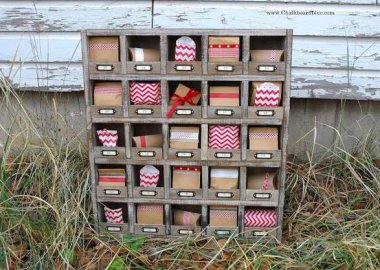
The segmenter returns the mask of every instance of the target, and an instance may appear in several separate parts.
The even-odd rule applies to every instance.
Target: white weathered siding
[[[79,30],[87,28],[148,28],[152,27],[201,28],[294,28],[294,40],[292,82],[292,97],[307,98],[340,98],[380,100],[380,5],[376,5],[376,0],[330,0],[274,1],[266,0],[248,1],[157,1],[33,1],[0,1],[0,68],[3,73],[11,77],[16,86],[28,90],[75,91],[82,90],[83,85],[82,78]],[[268,15],[267,12],[277,10],[334,12],[335,15]]]

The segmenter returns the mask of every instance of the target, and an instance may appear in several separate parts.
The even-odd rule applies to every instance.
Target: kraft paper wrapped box
[[[160,175],[160,171],[155,167],[151,165],[146,165],[141,169],[139,173],[140,187],[156,187],[158,183]]]
[[[96,82],[94,86],[94,105],[113,106],[121,106],[122,104],[122,87],[121,82]]]
[[[198,149],[199,139],[199,133],[200,129],[199,127],[183,126],[174,126],[170,128],[170,148],[179,149]]]
[[[209,225],[212,226],[231,226],[229,227],[237,226],[237,207],[233,206],[210,206],[209,212],[210,220]]]
[[[252,85],[252,93],[250,105],[252,106],[265,107],[277,107],[280,105],[282,93],[282,82],[253,82]]]
[[[171,97],[169,103],[169,109],[167,117],[170,118],[176,108],[181,105],[190,106],[194,106],[198,105],[201,95],[200,91],[186,86],[180,83],[177,87],[174,93]]]
[[[135,81],[130,83],[130,96],[131,102],[135,105],[161,105],[161,86],[159,82],[141,82]]]
[[[129,51],[131,55],[131,61],[140,62],[149,62],[160,61],[160,50],[158,49],[154,49],[136,48],[129,48]]]
[[[251,50],[250,53],[251,57],[251,61],[258,62],[279,62],[283,61],[283,58],[284,50]]]
[[[240,93],[239,86],[210,86],[209,93],[209,102],[210,106],[240,106]]]
[[[177,189],[200,189],[201,187],[201,167],[178,166],[177,166],[173,166],[172,184],[172,188]]]
[[[244,226],[247,227],[275,227],[277,224],[277,216],[275,211],[273,210],[259,209],[249,209],[244,211]]]
[[[113,169],[109,168],[111,169],[98,169],[98,185],[101,186],[125,186],[126,178],[126,173],[124,169]]]
[[[90,37],[89,42],[89,57],[91,62],[118,62],[119,60],[119,38],[117,37]]]
[[[209,41],[208,52],[209,62],[239,62],[240,50],[240,38],[232,36],[220,36],[218,37],[209,37]]]
[[[238,187],[239,173],[239,168],[237,167],[211,167],[210,174],[210,189],[237,189]]]
[[[173,211],[174,221],[174,225],[189,226],[200,226],[200,220],[201,214],[189,211],[180,210],[178,209],[174,209]]]
[[[163,225],[164,223],[164,207],[163,205],[155,204],[138,204],[137,207],[137,223],[140,224],[159,225]]]
[[[263,173],[259,173],[251,174],[247,175],[247,189],[260,190],[275,190],[276,173],[272,172],[265,172]]]
[[[239,149],[240,147],[240,135],[239,126],[235,125],[211,125],[209,129],[209,148],[212,149]]]
[[[278,138],[278,128],[276,127],[250,127],[249,130],[249,149],[252,150],[277,150],[279,149]]]
[[[112,209],[105,206],[104,208],[104,212],[107,223],[115,224],[119,224],[124,223],[123,216],[123,212],[122,208],[120,208]]]
[[[133,137],[133,140],[136,146],[136,147],[140,148],[157,147],[162,147],[162,134],[155,134],[153,135],[149,135],[137,136]]]

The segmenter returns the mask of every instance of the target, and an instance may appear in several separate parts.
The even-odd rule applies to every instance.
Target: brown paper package
[[[276,127],[252,127],[250,128],[249,129],[249,136],[251,136],[251,134],[277,134],[277,138],[273,138],[273,136],[266,137],[262,138],[249,138],[249,149],[252,150],[277,150],[279,149],[278,140],[278,128]]]
[[[239,86],[211,86],[209,96],[210,94],[210,106],[240,106],[240,98],[212,98],[212,94],[239,94]]]
[[[187,94],[190,88],[182,84],[179,84],[176,89],[174,94],[175,94],[181,97],[185,97]],[[199,94],[191,98],[192,102],[197,105],[200,99],[201,95],[199,90],[195,89],[193,90],[197,90],[199,93]],[[170,100],[169,105],[173,105],[176,101],[177,99],[172,97]],[[187,102],[186,102],[182,105],[188,106],[190,105],[191,107],[191,104]]]
[[[163,205],[158,205],[152,204],[154,205],[144,204],[142,204],[137,205],[137,223],[140,224],[160,225],[164,224],[164,217],[163,219],[164,214],[163,209],[164,209]]]
[[[240,44],[240,38],[238,37],[231,37],[225,36],[227,37],[209,37],[209,44]],[[232,58],[228,57],[229,58],[219,57],[209,57],[209,62],[239,62],[239,57]]]
[[[256,91],[259,86],[264,82],[253,82],[252,85],[252,95],[251,99],[250,106],[254,106],[255,105]],[[282,94],[282,82],[270,82],[272,83],[280,88],[279,104],[281,102]]]
[[[186,173],[186,171],[177,170],[173,170],[172,183],[172,187],[175,189],[197,189],[201,188],[200,179],[201,181],[201,172],[196,172]]]
[[[199,139],[199,127],[186,127],[174,126],[176,127],[171,127],[170,132],[178,132],[182,131],[192,133],[198,133],[198,139],[195,143],[195,141],[170,141],[170,148],[179,149],[184,149],[182,150],[189,149],[198,149]]]
[[[162,135],[160,134],[155,134],[153,135],[149,135],[137,136],[133,137],[133,140],[137,148],[138,147],[143,147],[141,148],[149,147],[162,147]],[[141,141],[140,139],[141,137],[145,137],[145,145],[144,147],[141,145]]]
[[[261,190],[263,186],[264,181],[266,176],[266,173],[253,173],[255,174],[251,174],[247,175],[247,189],[252,189]],[[275,190],[276,173],[272,172],[270,173],[268,173],[268,180],[269,184],[268,186],[268,190]]]
[[[119,38],[117,37],[90,37],[89,42],[90,43],[89,56],[91,62],[118,62],[119,60],[119,45],[118,47],[119,42]],[[103,44],[117,44],[117,48],[113,49],[107,49],[107,50],[95,48],[91,48],[91,45],[101,45]]]
[[[126,178],[126,173],[124,169],[98,169],[98,172],[99,176],[102,175],[110,175],[124,177]],[[99,182],[98,185],[101,186],[125,186],[125,182],[117,182],[111,183],[103,182]]]
[[[233,206],[210,206],[210,223],[209,221],[210,226],[237,226],[237,207]],[[214,217],[213,214],[216,210],[218,213],[217,217]]]
[[[278,62],[283,61],[283,56],[284,50],[256,50],[252,50],[250,51],[251,57],[251,61],[258,62]],[[272,53],[274,51],[275,53],[275,58],[272,60],[271,61]]]
[[[98,94],[94,92],[94,105],[99,106],[121,106],[122,104],[122,92],[120,89],[120,93],[116,93]],[[98,87],[105,88],[109,87],[114,88],[119,88],[121,89],[122,87],[120,82],[97,82],[95,86]]]
[[[210,189],[237,189],[238,187],[238,176],[237,178],[217,177],[212,177],[210,174]],[[238,167],[214,167],[211,169],[220,169],[233,170],[237,170],[238,172]]]
[[[200,216],[202,216],[198,213],[188,211],[178,210],[180,209],[175,209],[173,210],[174,220],[174,225],[191,226],[200,226]],[[186,214],[190,216],[190,224],[184,224],[183,219],[184,215],[186,215]]]
[[[144,58],[144,62],[147,62],[160,61],[160,50],[158,49],[147,49],[143,48]],[[136,61],[136,59],[135,48],[129,48],[129,52],[131,53],[131,61]]]

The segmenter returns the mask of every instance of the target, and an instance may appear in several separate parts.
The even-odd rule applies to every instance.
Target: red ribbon
[[[239,98],[239,93],[210,93],[210,98]]]
[[[140,136],[140,143],[142,148],[146,148],[146,141],[145,136]]]
[[[182,97],[174,93],[171,99],[171,100],[175,100],[175,102],[170,109],[167,114],[167,118],[170,118],[174,112],[176,108],[180,105],[184,105],[185,102],[187,102],[191,105],[195,106],[196,105],[192,100],[193,96],[194,97],[201,93],[193,89],[189,88],[188,92],[187,93],[184,97]]]
[[[173,170],[174,168],[174,170],[189,171],[200,171],[201,169],[201,167],[190,167],[186,166],[182,167],[178,166],[174,166]]]

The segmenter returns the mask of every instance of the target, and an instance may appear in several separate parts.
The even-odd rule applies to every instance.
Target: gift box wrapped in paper
[[[282,93],[282,82],[253,82],[252,85],[252,95],[250,104],[251,106],[264,107],[277,107],[280,105]]]
[[[240,147],[240,135],[239,126],[235,125],[211,125],[209,129],[209,148],[212,149],[239,149]]]
[[[284,50],[251,50],[250,53],[251,57],[251,61],[258,62],[279,62],[283,60],[283,58]]]
[[[209,41],[208,52],[209,62],[238,62],[240,53],[240,38],[232,36],[220,36],[218,37],[209,37]]]
[[[249,149],[252,150],[277,150],[279,149],[278,138],[278,128],[276,127],[250,127],[249,130]]]
[[[210,174],[210,189],[237,189],[238,187],[239,173],[239,168],[237,167],[211,167]]]
[[[89,42],[89,57],[91,62],[118,62],[119,60],[119,38],[117,37],[90,37]]]
[[[125,186],[126,180],[126,173],[124,169],[118,169],[108,168],[106,169],[98,169],[98,185],[101,186]]]
[[[247,189],[262,190],[275,190],[276,173],[272,172],[265,172],[261,173],[247,174]]]
[[[174,166],[173,168],[172,183],[172,187],[175,189],[197,189],[201,188],[201,167],[179,166]]]
[[[209,93],[209,102],[210,106],[240,106],[240,95],[239,86],[210,86]]]
[[[119,224],[124,223],[123,216],[123,209],[121,208],[112,209],[105,206],[104,208],[104,212],[107,223],[115,224]]]
[[[164,223],[164,207],[163,205],[155,204],[138,204],[137,207],[137,223],[140,224],[161,225],[165,224]]]
[[[121,82],[96,82],[94,86],[94,105],[113,106],[121,106],[122,104],[122,87]]]
[[[209,221],[210,226],[237,226],[237,207],[233,206],[210,206],[209,213],[210,219],[210,223]]]
[[[139,82],[135,81],[130,83],[130,96],[131,102],[135,105],[161,105],[161,86],[159,82]]]
[[[249,209],[244,211],[244,226],[249,227],[275,227],[277,223],[277,218],[276,211],[272,210],[260,209]]]
[[[173,211],[174,221],[174,225],[189,226],[200,226],[200,220],[201,214],[189,211],[185,211],[178,209],[174,209]]]
[[[200,128],[198,127],[186,126],[174,126],[170,128],[170,148],[181,149],[198,149],[199,139],[199,132]]]

